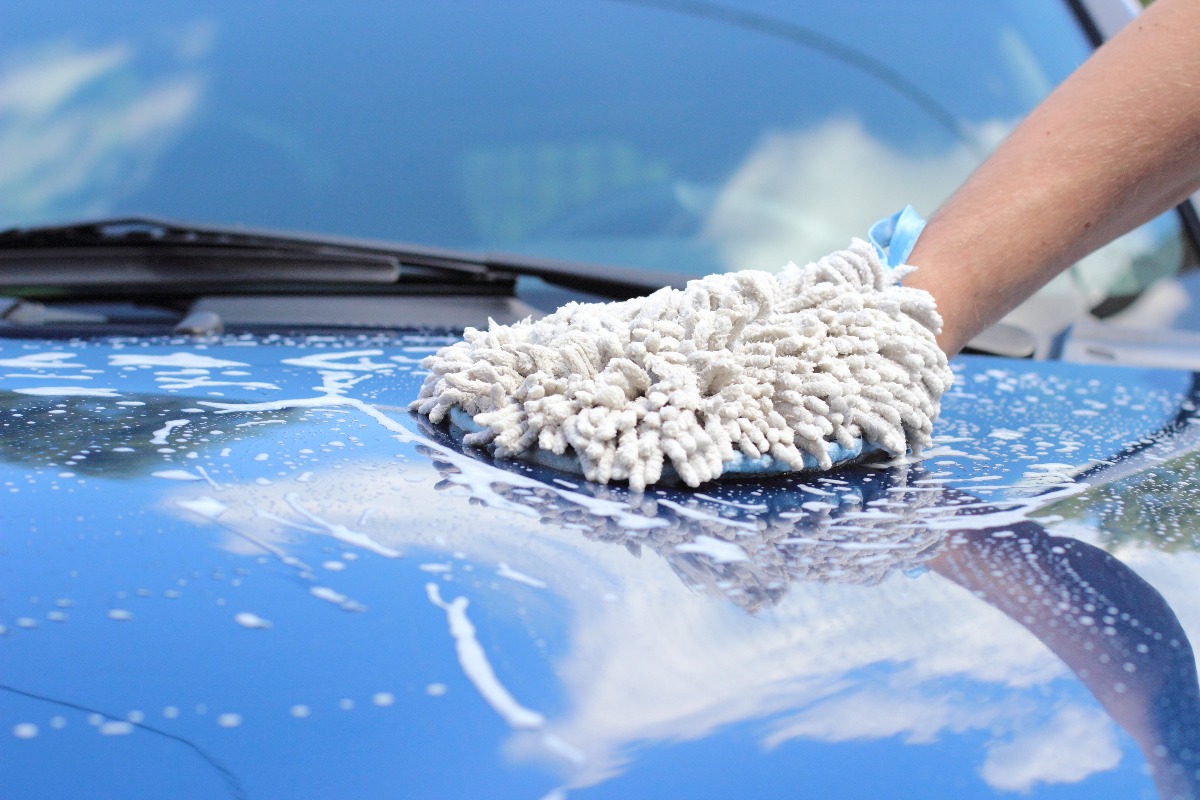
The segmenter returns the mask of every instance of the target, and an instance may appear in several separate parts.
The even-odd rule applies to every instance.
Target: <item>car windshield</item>
[[[1030,108],[1089,53],[1090,45],[1065,4],[1020,2],[800,4],[762,1],[616,0],[461,2],[449,4],[302,4],[271,12],[255,4],[105,3],[77,7],[67,20],[44,3],[9,3],[0,36],[0,227],[140,212],[183,219],[369,237],[697,274],[741,269],[766,269],[817,258],[909,202],[928,215]],[[1181,225],[1168,214],[1071,271],[1044,293],[1057,325],[1181,268]]]

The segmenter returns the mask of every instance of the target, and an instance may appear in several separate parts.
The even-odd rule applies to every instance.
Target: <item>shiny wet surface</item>
[[[831,474],[638,494],[462,450],[451,434],[406,412],[422,378],[418,361],[446,338],[412,337],[231,337],[199,346],[184,339],[0,343],[0,548],[0,763],[7,795],[34,798],[116,794],[135,797],[478,797],[799,796],[986,797],[1026,791],[1038,797],[1134,797],[1164,795],[1193,795],[1198,718],[1194,658],[1186,635],[1198,629],[1192,375],[962,358],[930,451],[906,463],[872,464]]]

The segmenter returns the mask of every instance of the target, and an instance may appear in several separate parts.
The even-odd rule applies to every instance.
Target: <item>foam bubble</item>
[[[250,629],[267,629],[272,627],[272,623],[268,620],[261,617],[251,612],[239,612],[234,616],[235,622],[243,627]]]
[[[24,722],[14,725],[12,730],[13,736],[20,739],[30,739],[35,738],[38,734],[39,730],[37,725],[33,723]]]

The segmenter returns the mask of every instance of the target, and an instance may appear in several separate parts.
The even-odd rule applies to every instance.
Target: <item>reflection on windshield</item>
[[[68,23],[36,5],[8,20],[0,40],[8,57],[0,72],[0,227],[127,212],[399,240],[701,274],[739,269],[775,270],[838,250],[878,219],[909,203],[928,215],[1018,120],[1089,51],[1064,4],[973,3],[948,13],[943,4],[784,6],[755,2],[588,2],[571,6],[528,0],[520,3],[472,2],[463,9],[362,5],[336,14],[316,6],[292,9],[285,23],[244,7],[216,7],[206,19],[171,2],[129,13],[99,6],[75,10]],[[1051,334],[1112,297],[1130,296],[1180,267],[1179,224],[1168,215],[1080,264],[1010,320],[1043,334]]]
[[[721,189],[704,225],[704,235],[714,241],[729,269],[774,269],[793,261],[815,260],[824,254],[845,247],[848,234],[865,231],[871,222],[909,204],[931,212],[978,164],[979,156],[970,145],[961,143],[936,153],[908,153],[870,134],[857,119],[829,120],[814,128],[793,132],[775,131],[768,134],[748,154]],[[1015,122],[997,120],[983,123],[975,136],[990,148],[1001,140]]]
[[[204,94],[204,78],[192,62],[203,56],[212,34],[211,25],[198,24],[181,33],[173,42],[177,61],[173,68],[155,75],[141,64],[139,46],[125,41],[87,49],[66,39],[11,51],[0,71],[0,226],[110,213],[115,206],[154,180],[158,162],[194,117]]]

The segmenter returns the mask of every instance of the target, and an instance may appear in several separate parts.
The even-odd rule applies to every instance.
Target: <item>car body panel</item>
[[[1087,576],[1095,586],[1140,574],[1158,590],[1122,595],[1122,612],[1184,643],[1186,659],[1151,653],[1128,682],[1175,670],[1192,655],[1181,632],[1196,630],[1194,492],[1160,496],[1188,459],[1195,408],[1192,373],[958,358],[933,448],[918,458],[759,483],[659,489],[642,495],[463,450],[447,432],[406,409],[423,377],[419,360],[452,336],[401,334],[0,342],[1,490],[5,492],[0,756],[8,797],[1134,797],[1152,788],[1146,761],[1110,703],[1038,624],[971,583],[965,541],[976,534],[1011,551],[983,560],[994,573],[1046,565],[1038,580],[1051,592],[1079,593],[1052,574],[1065,541],[1109,560]],[[1164,726],[1191,736],[1187,702]],[[1154,500],[1157,523],[1119,509]]]
[[[513,296],[465,296],[462,282],[426,294],[381,294],[375,287],[247,286],[206,298],[164,279],[161,296],[93,296],[31,279],[0,301],[0,794],[7,798],[622,798],[701,797],[1078,798],[1199,797],[1200,697],[1190,639],[1198,630],[1196,362],[1189,352],[1195,280],[1161,281],[1196,261],[1186,216],[1164,215],[1072,269],[1012,316],[1037,355],[1189,368],[1148,369],[962,357],[927,452],[820,474],[633,493],[465,448],[454,434],[407,411],[423,379],[420,359],[475,327],[595,297],[521,278]],[[0,227],[138,213],[584,262],[695,274],[815,259],[907,202],[930,212],[1129,9],[1121,0],[786,4],[769,0],[411,4],[293,4],[284,12],[251,5],[119,2],[73,8],[11,0],[0,34]],[[1126,303],[1122,324],[1178,330],[1155,336],[1064,326]],[[158,336],[191,312],[204,312],[206,336]]]

